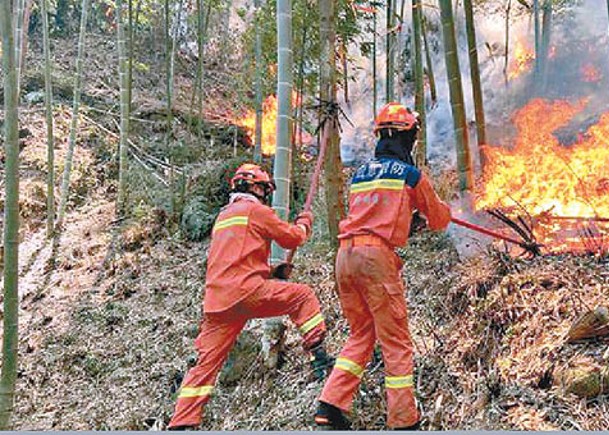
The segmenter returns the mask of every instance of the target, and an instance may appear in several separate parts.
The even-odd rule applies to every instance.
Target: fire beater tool
[[[310,212],[312,207],[312,203],[318,188],[319,180],[323,163],[324,161],[328,139],[328,129],[326,125],[321,128],[322,134],[320,144],[319,152],[314,170],[311,176],[310,185],[303,209],[303,211]],[[273,277],[281,279],[288,279],[293,268],[292,262],[296,251],[296,249],[288,251],[284,261],[275,267],[273,271]]]
[[[518,239],[472,223],[452,216],[451,221],[457,225],[464,227],[482,234],[490,236],[494,238],[510,242],[519,246],[534,255],[540,255],[542,245],[531,239],[528,240]]]

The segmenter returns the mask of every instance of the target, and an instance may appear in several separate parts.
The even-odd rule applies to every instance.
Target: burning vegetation
[[[262,154],[266,156],[270,156],[275,154],[276,144],[276,132],[278,108],[276,95],[269,95],[264,101],[262,106],[261,143]],[[245,129],[247,134],[251,139],[254,144],[256,140],[256,114],[255,110],[248,110],[243,116],[236,118],[234,122]],[[304,131],[299,127],[295,127],[294,142],[301,145],[310,143],[312,139],[311,135]],[[292,98],[292,107],[298,107],[301,105],[302,97],[297,93],[293,91]]]
[[[603,216],[609,216],[609,146],[609,112],[604,114],[582,134],[578,135],[576,142],[568,146],[561,143],[555,132],[569,123],[587,105],[585,100],[574,103],[534,99],[513,115],[513,121],[518,133],[512,149],[486,147],[484,151],[487,160],[480,192],[476,202],[476,209],[500,208],[518,214],[525,213],[536,220],[535,233],[539,240],[552,251],[578,250],[582,248],[582,231],[586,231],[595,238],[606,237],[609,226]],[[587,222],[589,227],[582,227],[582,222]]]
[[[508,69],[508,79],[512,80],[531,70],[533,67],[535,59],[535,53],[520,40],[516,42],[513,55],[512,60]]]

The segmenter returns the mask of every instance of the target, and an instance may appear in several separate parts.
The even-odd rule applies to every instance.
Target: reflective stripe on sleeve
[[[320,324],[324,321],[323,317],[321,313],[319,313],[307,321],[302,325],[299,328],[302,334],[306,334],[307,333]]]
[[[199,397],[203,396],[210,395],[214,387],[206,385],[207,386],[193,387],[185,386],[181,388],[178,398],[186,398]]]
[[[413,388],[413,375],[407,375],[405,376],[387,376],[385,379],[385,387],[393,389],[406,388]]]
[[[352,374],[359,378],[363,377],[364,368],[358,364],[346,358],[340,357],[336,361],[334,367],[342,370]]]
[[[233,216],[233,217],[217,221],[213,228],[213,232],[224,229],[234,226],[246,226],[248,223],[248,216]]]

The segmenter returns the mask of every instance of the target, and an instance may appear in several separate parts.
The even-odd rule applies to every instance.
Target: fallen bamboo
[[[609,217],[593,217],[587,216],[589,217],[571,216],[560,216],[550,215],[548,216],[543,216],[543,218],[550,220],[571,220],[576,221],[599,222],[608,222],[609,224]]]

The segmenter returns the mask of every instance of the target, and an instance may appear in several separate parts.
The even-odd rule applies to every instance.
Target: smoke
[[[501,10],[491,13],[476,12],[477,43],[486,119],[487,142],[492,145],[509,146],[514,132],[510,120],[511,114],[535,95],[553,99],[572,99],[590,98],[587,114],[592,115],[608,109],[609,77],[609,28],[605,0],[584,0],[575,6],[556,8],[551,28],[550,57],[547,68],[545,89],[533,81],[533,65],[516,77],[506,81],[505,46],[505,12]],[[443,51],[443,42],[438,12],[430,10],[427,16],[430,21],[428,37],[432,52],[432,59],[439,101],[432,107],[427,95],[427,135],[428,157],[434,167],[455,167],[456,156],[452,117]],[[341,102],[355,127],[344,124],[341,151],[345,164],[355,164],[370,157],[374,148],[372,105],[372,62],[359,53],[359,41],[350,47],[350,55],[357,69],[350,84],[350,102]],[[464,18],[460,10],[455,15],[457,39],[469,135],[473,154],[477,156],[475,119]],[[514,65],[514,47],[517,42],[530,51],[534,52],[534,27],[532,13],[517,3],[511,13],[507,71]],[[377,86],[378,94],[377,109],[384,103],[384,75],[385,67],[383,14],[380,14],[377,43]],[[401,80],[397,84],[401,103],[413,107],[413,83]],[[410,46],[411,20],[407,17],[400,36],[400,48]],[[599,80],[584,81],[583,77],[585,70],[598,72]],[[411,66],[401,63],[401,70]]]

